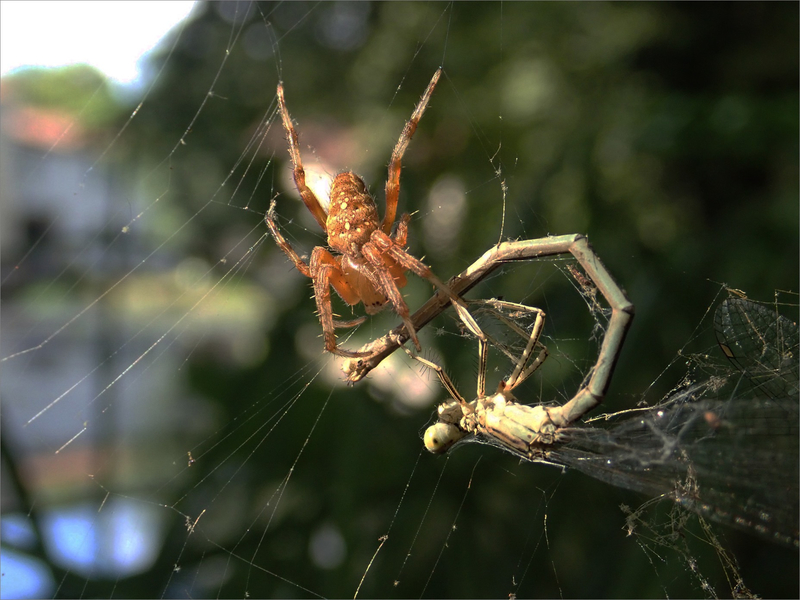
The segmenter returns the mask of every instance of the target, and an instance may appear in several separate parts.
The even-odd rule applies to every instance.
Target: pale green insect
[[[599,404],[605,396],[626,334],[634,314],[634,308],[583,236],[563,236],[503,244],[488,252],[452,284],[456,287],[471,273],[488,273],[499,260],[494,253],[502,253],[504,260],[520,260],[555,254],[572,253],[611,307],[611,316],[598,358],[589,378],[573,398],[561,406],[543,404],[532,406],[519,404],[511,392],[543,364],[548,351],[540,341],[545,316],[543,310],[525,305],[489,299],[483,303],[496,309],[530,313],[535,319],[529,334],[518,329],[519,334],[528,338],[527,345],[521,355],[514,357],[515,367],[511,375],[500,383],[494,395],[485,395],[485,384],[489,338],[485,335],[479,339],[479,366],[476,398],[470,402],[466,401],[441,367],[406,350],[411,356],[436,372],[441,382],[452,398],[438,407],[438,421],[425,432],[424,441],[426,448],[433,453],[445,452],[458,442],[471,435],[530,460],[546,460],[547,446],[558,440],[558,429],[568,426]],[[509,327],[518,327],[509,319],[504,319]],[[502,246],[514,246],[513,250]]]

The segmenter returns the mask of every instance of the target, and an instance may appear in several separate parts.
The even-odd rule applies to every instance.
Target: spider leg
[[[265,221],[268,228],[277,245],[289,258],[294,264],[297,270],[304,275],[308,277],[312,276],[308,265],[296,252],[281,233],[275,220],[275,209],[276,203],[274,199],[270,202],[270,207],[265,217]]]
[[[293,175],[296,187],[304,203],[324,231],[327,231],[326,223],[327,215],[316,196],[307,185],[305,179],[305,173],[300,155],[298,138],[285,103],[282,81],[277,87],[277,94],[282,122],[289,141],[289,151],[293,167]]]
[[[362,316],[351,320],[344,321],[333,319],[333,324],[335,329],[344,328],[350,328],[355,327],[365,322],[367,318],[366,316]]]
[[[317,246],[312,252],[310,264],[310,271],[313,284],[319,319],[322,327],[326,350],[336,355],[355,358],[365,356],[365,353],[353,352],[337,348],[335,332],[336,327],[351,327],[363,322],[364,317],[350,321],[339,321],[333,319],[333,311],[331,301],[330,288],[333,287],[346,303],[352,305],[357,304],[361,299],[348,283],[335,257],[323,247]]]
[[[385,190],[386,210],[381,229],[385,234],[389,234],[396,215],[399,196],[401,165],[403,156],[417,128],[418,124],[426,109],[430,99],[442,72],[440,67],[434,74],[423,95],[405,126],[393,151],[389,165],[387,182]]]
[[[404,213],[401,217],[397,225],[397,229],[391,238],[397,246],[404,248],[407,246],[408,240],[408,224],[410,221],[411,217],[408,213]]]
[[[417,337],[415,329],[410,319],[410,313],[407,305],[394,278],[384,262],[384,258],[376,246],[371,242],[366,242],[361,249],[362,254],[367,261],[374,269],[374,274],[378,279],[379,285],[375,289],[381,289],[386,295],[396,313],[401,317],[412,340],[417,350],[421,352],[421,346]],[[362,273],[367,271],[362,268]]]
[[[405,269],[414,272],[417,276],[428,280],[449,298],[459,317],[468,329],[479,341],[479,360],[481,364],[485,364],[488,356],[488,339],[469,312],[463,300],[457,295],[434,274],[429,267],[407,252],[388,236],[380,230],[375,230],[371,236],[371,243],[382,252],[386,254]],[[408,220],[401,220],[396,239],[401,239],[405,236],[404,225]],[[483,377],[479,377],[478,387],[480,396],[485,390],[485,381]]]
[[[278,247],[287,255],[294,264],[295,268],[302,274],[313,279],[311,267],[297,253],[283,236],[275,220],[275,200],[270,203],[270,208],[265,217],[265,222]],[[334,257],[322,248],[318,246],[315,250],[320,250],[328,256],[318,257],[317,263],[333,264],[333,270],[328,273],[328,281],[342,298],[351,305],[357,304],[360,300],[357,294],[350,286],[338,267]],[[349,328],[361,325],[367,318],[363,316],[358,318],[346,321],[332,319],[333,328]],[[354,353],[359,357],[362,353]]]

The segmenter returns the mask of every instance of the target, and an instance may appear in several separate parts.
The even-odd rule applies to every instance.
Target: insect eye
[[[466,433],[462,431],[456,426],[452,424],[440,422],[428,427],[424,435],[424,443],[427,450],[435,454],[440,454],[446,452],[449,448],[466,435]]]

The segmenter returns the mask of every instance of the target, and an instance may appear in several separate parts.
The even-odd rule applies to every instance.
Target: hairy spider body
[[[469,329],[476,335],[481,336],[480,329],[469,314],[462,300],[437,278],[427,266],[406,251],[410,216],[405,214],[398,220],[396,231],[391,234],[397,210],[402,157],[426,108],[441,73],[440,68],[434,75],[410,119],[406,124],[392,154],[386,186],[386,212],[382,223],[379,218],[376,204],[362,178],[350,171],[339,173],[333,181],[330,192],[330,202],[327,213],[312,190],[307,186],[299,150],[298,137],[286,107],[282,83],[278,83],[277,94],[282,123],[287,135],[295,185],[304,203],[327,235],[327,245],[339,255],[335,256],[323,246],[315,247],[307,264],[295,251],[280,232],[275,221],[275,204],[273,200],[265,219],[269,230],[279,246],[302,274],[312,279],[318,315],[323,329],[326,350],[342,356],[359,357],[366,354],[337,348],[335,328],[350,327],[363,323],[364,317],[346,321],[334,320],[330,294],[331,286],[348,305],[364,303],[367,314],[375,314],[389,304],[402,319],[415,346],[419,351],[420,345],[400,288],[406,285],[406,272],[410,271],[432,283],[448,297]]]
[[[376,203],[367,190],[364,181],[357,175],[351,172],[345,172],[337,175],[332,184],[330,194],[330,203],[326,223],[328,235],[328,244],[331,248],[344,255],[359,255],[364,244],[368,242],[372,233],[377,230],[379,221]]]

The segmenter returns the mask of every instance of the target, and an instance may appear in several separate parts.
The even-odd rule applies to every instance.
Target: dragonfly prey
[[[524,351],[516,357],[512,374],[500,382],[495,394],[485,394],[482,388],[487,366],[484,353],[479,364],[478,395],[471,402],[465,399],[441,367],[406,350],[409,355],[435,371],[451,398],[438,406],[438,421],[427,429],[423,440],[429,451],[443,454],[460,442],[475,441],[495,446],[524,460],[575,469],[610,484],[674,501],[691,511],[789,547],[798,548],[798,431],[797,324],[758,303],[741,299],[728,299],[716,310],[715,327],[721,350],[754,385],[747,391],[730,374],[685,384],[655,406],[606,415],[577,427],[577,421],[596,405],[584,402],[577,407],[574,399],[561,406],[546,403],[530,405],[519,404],[511,392],[543,364],[548,352],[540,342],[544,313],[538,309],[499,301],[487,301],[495,311],[530,311],[534,319]]]

